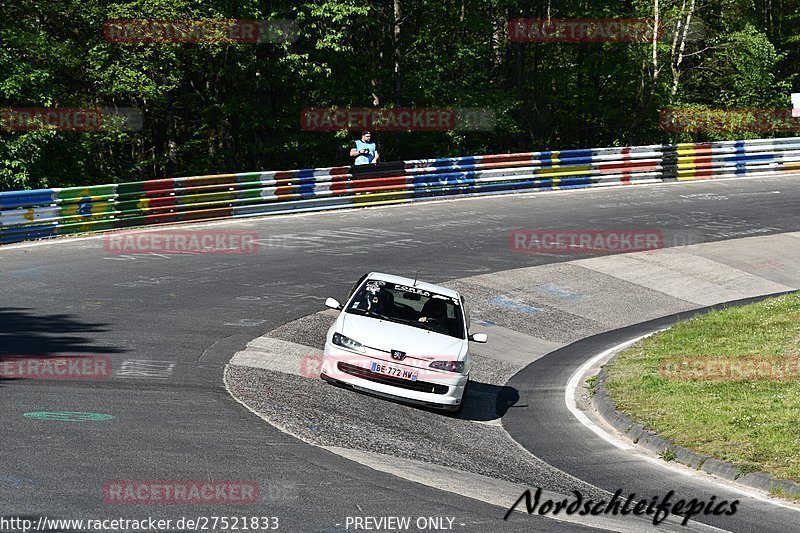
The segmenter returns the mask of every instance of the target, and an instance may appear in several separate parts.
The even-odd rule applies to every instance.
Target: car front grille
[[[449,386],[422,381],[412,381],[386,376],[372,372],[367,369],[338,361],[337,368],[341,371],[359,378],[374,382],[423,393],[444,394],[448,392]]]

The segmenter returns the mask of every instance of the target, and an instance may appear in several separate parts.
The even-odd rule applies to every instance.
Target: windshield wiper
[[[348,313],[358,314],[364,316],[374,317],[392,322],[403,323],[398,319],[384,315],[374,311],[357,308],[347,310]]]
[[[387,316],[373,311],[368,312],[370,316],[378,317],[378,318],[393,322],[399,322],[399,320],[392,317]]]

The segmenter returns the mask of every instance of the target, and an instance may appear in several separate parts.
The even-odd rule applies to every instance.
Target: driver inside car
[[[442,300],[432,298],[426,302],[420,314],[419,322],[425,323],[432,322],[436,324],[444,325],[444,322],[447,318],[447,308],[446,303]]]

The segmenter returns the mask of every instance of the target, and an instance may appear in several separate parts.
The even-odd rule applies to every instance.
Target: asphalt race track
[[[109,379],[89,381],[0,380],[2,451],[0,467],[0,516],[67,518],[177,518],[215,515],[280,516],[280,531],[344,531],[347,516],[453,517],[453,531],[555,531],[592,529],[537,516],[519,515],[504,523],[505,509],[379,472],[280,432],[237,403],[224,388],[223,373],[227,362],[253,339],[301,317],[321,311],[326,296],[342,299],[353,282],[367,270],[385,271],[438,282],[518,268],[572,260],[590,256],[512,253],[507,242],[510,231],[520,228],[658,228],[664,232],[666,247],[799,231],[800,184],[791,177],[659,185],[486,198],[188,226],[182,228],[258,231],[261,245],[257,254],[175,255],[108,253],[99,237],[0,248],[2,287],[0,309],[0,355],[24,356],[93,354],[111,357],[113,372]],[[532,449],[522,410],[510,410],[503,422],[508,431],[549,466],[542,480],[561,492],[584,482],[604,490],[629,489],[649,495],[697,487],[649,464],[631,460],[599,439],[588,440],[574,453],[564,454],[556,442],[561,429],[555,428],[549,445]],[[213,507],[117,505],[104,503],[103,486],[113,480],[190,480],[254,480],[260,485],[260,503],[248,506]],[[736,531],[779,531],[798,517],[797,511],[765,505],[711,525]],[[535,364],[524,371],[551,378],[554,392],[541,411],[562,416],[563,396],[555,390],[569,368],[550,369]],[[42,411],[102,413],[115,418],[80,422],[35,420],[23,414]],[[593,348],[611,343],[611,337],[591,340]],[[525,480],[510,467],[505,479]],[[530,391],[518,382],[522,404]]]

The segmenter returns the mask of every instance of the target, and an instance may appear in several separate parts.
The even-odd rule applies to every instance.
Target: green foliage
[[[714,49],[707,54],[703,64],[703,70],[693,80],[693,101],[717,107],[746,108],[750,107],[779,106],[787,107],[787,101],[791,88],[790,80],[777,80],[777,65],[782,58],[764,33],[759,32],[752,25],[747,28],[733,32],[718,39]]]
[[[518,43],[508,40],[507,23],[512,18],[653,18],[653,0],[596,3],[507,0],[311,0],[296,2],[261,2],[254,0],[14,0],[0,0],[4,16],[0,23],[0,107],[132,107],[141,109],[145,120],[141,132],[0,132],[0,190],[102,183],[184,175],[350,164],[346,150],[354,134],[309,132],[300,129],[300,112],[307,107],[484,107],[492,109],[498,121],[493,130],[414,133],[376,133],[384,160],[708,139],[725,137],[717,133],[667,135],[659,126],[659,111],[668,107],[789,107],[788,93],[797,89],[796,66],[800,60],[800,13],[797,0],[776,3],[762,0],[696,0],[691,35],[683,47],[673,46],[672,31],[658,45],[654,63],[652,43]],[[297,40],[281,43],[142,44],[107,42],[102,33],[105,20],[128,19],[202,19],[293,20],[298,26]],[[670,27],[686,18],[691,0],[660,0],[658,17]]]
[[[792,293],[746,306],[729,308],[701,315],[645,339],[619,354],[607,367],[606,389],[618,408],[634,420],[680,446],[735,464],[740,475],[761,470],[781,479],[800,479],[800,433],[796,422],[800,414],[800,382],[797,378],[800,349],[800,293]],[[662,456],[666,460],[674,459],[674,450],[667,449]]]

